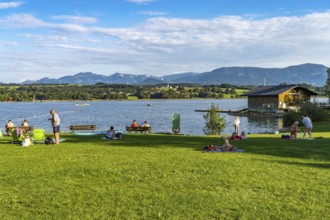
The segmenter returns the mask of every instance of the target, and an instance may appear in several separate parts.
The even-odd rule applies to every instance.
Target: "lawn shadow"
[[[101,135],[89,136],[77,136],[70,134],[62,136],[66,138],[68,143],[80,143],[78,142],[90,143],[96,146],[109,147],[114,146],[118,147],[151,148],[180,148],[191,149],[202,153],[205,146],[210,145],[220,146],[224,143],[219,136],[197,136],[175,135],[153,134],[124,134],[122,139],[110,140]],[[312,140],[286,140],[279,137],[254,137],[243,140],[231,141],[229,142],[238,148],[247,151],[244,153],[259,155],[264,155],[287,158],[310,159],[312,158],[316,160],[330,161],[330,156],[329,139],[325,138]]]
[[[328,138],[317,139],[311,140],[289,140],[278,138],[251,138],[243,143],[242,141],[242,147],[247,150],[247,152],[254,154],[268,155],[270,156],[283,157],[303,159],[314,159],[326,161],[330,161],[330,153],[329,142],[330,142]]]
[[[329,169],[330,167],[330,163],[324,162],[326,163],[312,162],[307,162],[305,163],[303,162],[282,160],[260,160],[262,161],[274,163],[290,165],[301,166],[312,167],[324,169]]]

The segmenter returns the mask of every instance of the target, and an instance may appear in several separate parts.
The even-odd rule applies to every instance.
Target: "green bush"
[[[293,111],[289,111],[283,115],[283,125],[286,127],[290,126],[296,121],[301,121],[301,120],[300,116],[301,117],[300,113]]]
[[[205,128],[204,126],[203,132],[207,135],[212,135],[221,134],[221,133],[224,129],[226,125],[226,122],[225,117],[220,115],[218,105],[212,103],[211,107],[205,115],[203,115],[203,116],[205,120]]]
[[[289,111],[283,115],[283,122],[284,126],[291,126],[295,121],[299,121],[301,124],[301,116],[308,116],[313,122],[320,121],[324,120],[326,116],[324,110],[317,107],[316,104],[311,103],[307,103],[303,105],[302,105],[299,111],[297,112],[293,111]]]
[[[300,115],[303,116],[308,116],[313,122],[320,121],[324,120],[326,116],[324,110],[317,107],[316,104],[311,103],[307,103],[303,105],[302,105],[299,111]]]

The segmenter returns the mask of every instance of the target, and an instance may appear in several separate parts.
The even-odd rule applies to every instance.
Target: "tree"
[[[328,101],[330,104],[330,68],[328,68],[327,71],[328,76],[325,87],[325,92],[328,97]]]
[[[218,105],[217,105],[213,103],[212,102],[211,107],[205,115],[203,115],[205,122],[205,126],[203,130],[203,132],[207,135],[213,135],[220,134],[224,129],[226,125],[226,122],[225,117],[220,115]]]

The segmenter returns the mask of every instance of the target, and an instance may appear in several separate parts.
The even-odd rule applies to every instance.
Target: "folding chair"
[[[45,138],[45,133],[44,129],[40,128],[36,128],[38,129],[34,129],[33,134],[33,142],[40,143],[44,143],[46,136]]]

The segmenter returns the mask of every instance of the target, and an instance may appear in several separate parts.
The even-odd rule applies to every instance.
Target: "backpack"
[[[45,140],[45,144],[47,145],[54,144],[54,140],[50,137],[46,137]]]

